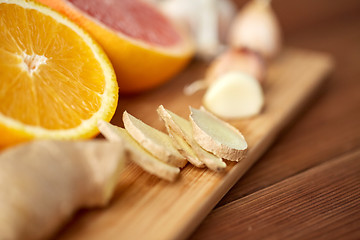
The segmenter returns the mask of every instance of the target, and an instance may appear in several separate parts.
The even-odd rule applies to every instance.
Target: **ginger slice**
[[[100,131],[105,137],[111,141],[117,142],[121,142],[125,148],[126,153],[131,160],[141,167],[145,171],[158,177],[169,181],[173,181],[179,176],[180,168],[172,166],[161,161],[152,155],[147,151],[132,138],[126,130],[120,127],[115,126],[107,122],[100,120],[98,123],[98,127]]]
[[[225,162],[220,158],[212,154],[205,150],[194,140],[193,136],[191,123],[187,120],[170,111],[166,109],[161,105],[157,109],[159,115],[164,121],[168,128],[172,129],[175,134],[182,138],[188,143],[195,153],[200,160],[210,169],[214,171],[220,171],[225,170],[226,166]]]
[[[168,133],[171,139],[171,141],[174,146],[190,163],[199,168],[204,168],[205,166],[205,164],[201,161],[199,159],[194,151],[188,143],[180,136],[174,132],[174,131],[167,127]]]
[[[202,108],[201,110],[190,108],[191,112],[190,117],[190,121],[192,125],[193,130],[194,138],[200,146],[219,157],[229,160],[234,161],[240,161],[245,155],[247,151],[247,143],[245,139],[241,133],[234,127],[227,123],[217,118]]]
[[[187,161],[177,150],[173,145],[169,136],[166,134],[146,124],[125,111],[124,110],[123,116],[123,120],[125,128],[132,137],[143,147],[149,152],[160,160],[171,165],[178,167],[183,167],[186,165]]]
[[[253,116],[261,112],[261,110],[264,104],[264,98],[262,89],[260,83],[252,76],[239,72],[233,71],[220,76],[218,80],[213,83],[207,90],[203,99],[203,103],[206,108],[219,117],[228,118],[241,118]]]
[[[0,188],[2,192],[0,196],[0,239],[25,239],[30,240],[50,238],[79,208],[86,207],[104,206],[109,201],[118,182],[124,163],[124,152],[122,147],[116,144],[100,140],[77,142],[71,141],[36,141],[17,146],[4,151],[0,155]]]

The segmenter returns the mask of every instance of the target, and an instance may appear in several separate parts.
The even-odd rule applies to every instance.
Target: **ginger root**
[[[79,208],[86,207],[104,206],[110,199],[124,164],[123,151],[122,147],[108,142],[98,140],[96,141],[73,142],[57,141],[36,141],[15,147],[2,152],[0,156],[0,187],[1,191],[0,198],[0,239],[13,240],[23,239],[32,240],[46,239],[52,236]]]

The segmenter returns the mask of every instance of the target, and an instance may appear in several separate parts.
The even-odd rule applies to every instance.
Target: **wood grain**
[[[360,233],[360,160],[360,151],[358,150],[346,154],[304,172],[242,198],[217,209],[211,213],[191,239],[310,239],[357,239]],[[203,227],[207,231],[200,231]]]
[[[281,135],[270,149],[224,197],[218,206],[225,206],[215,210],[218,217],[221,211],[226,209],[225,204],[242,205],[241,199],[247,196],[255,194],[260,191],[269,191],[272,185],[280,183],[297,175],[344,157],[360,149],[360,70],[359,66],[360,58],[360,15],[358,10],[356,14],[336,17],[330,21],[323,22],[319,21],[315,24],[308,25],[300,31],[294,32],[286,38],[287,43],[298,47],[328,52],[334,57],[336,63],[333,72],[318,96],[299,117]],[[359,220],[352,215],[357,213],[353,209],[345,206],[341,211],[337,211],[335,218],[332,211],[325,211],[320,215],[325,219],[331,219],[331,223],[321,227],[321,232],[325,237],[319,236],[316,222],[313,226],[298,231],[298,222],[290,218],[286,228],[277,228],[278,232],[273,234],[273,228],[263,228],[261,234],[254,232],[250,239],[264,239],[267,231],[273,239],[292,239],[292,237],[282,238],[282,231],[289,235],[292,228],[297,239],[355,240],[360,239],[360,232],[353,228],[359,229]],[[209,238],[208,232],[217,232],[227,224],[245,216],[241,214],[231,214],[209,224],[201,225],[195,232],[193,238],[198,239],[205,239]],[[329,208],[329,202],[347,201],[347,206],[353,202],[358,204],[358,198],[353,198],[355,190],[350,188],[335,196],[324,199],[315,207],[325,209]],[[239,239],[243,235],[244,228],[232,227],[230,239]],[[341,167],[345,178],[347,171],[352,172],[354,164],[346,164]],[[303,213],[298,212],[297,217],[304,217],[311,214],[312,208],[305,208]],[[253,207],[257,205],[260,211],[263,204],[263,198],[252,202]],[[286,21],[293,14],[299,14],[289,7]],[[308,4],[308,8],[321,3],[321,1]],[[350,1],[340,1],[337,5],[345,5]],[[300,199],[292,206],[296,209],[298,204],[302,204]],[[346,187],[347,181],[341,181],[341,187]],[[274,211],[274,218],[282,215]],[[304,189],[299,185],[294,185],[294,188]],[[319,20],[324,12],[319,11]],[[318,172],[319,176],[327,172]],[[330,177],[323,181],[331,181]],[[304,203],[309,199],[303,198]],[[260,214],[257,219],[261,220]],[[213,218],[210,214],[209,218]]]
[[[268,74],[268,83],[264,86],[266,103],[264,112],[258,117],[246,120],[231,121],[244,135],[249,145],[249,153],[247,158],[236,165],[229,163],[226,173],[220,174],[204,169],[198,169],[189,165],[182,170],[180,179],[172,184],[160,180],[142,171],[135,165],[130,165],[125,172],[112,202],[108,208],[82,212],[62,231],[57,239],[142,239],[145,235],[147,239],[182,239],[189,235],[214,206],[229,189],[255,162],[271,144],[284,126],[289,123],[304,106],[319,87],[332,67],[332,62],[328,55],[295,49],[286,49],[283,53],[270,67]],[[206,66],[195,62],[184,74],[167,85],[157,90],[143,95],[120,98],[119,107],[113,123],[120,125],[121,114],[124,109],[145,122],[160,129],[164,129],[156,114],[155,108],[160,104],[184,117],[188,114],[188,105],[200,107],[202,92],[187,98],[182,93],[183,86],[188,83],[201,77]]]
[[[270,151],[263,156],[263,160],[258,162],[227,194],[217,206],[221,206],[290,177],[348,152],[360,148],[360,80],[360,69],[358,64],[360,60],[360,30],[360,14],[359,16],[346,18],[341,21],[336,21],[332,24],[309,29],[290,38],[291,44],[301,47],[306,47],[329,52],[334,57],[336,66],[333,72],[313,102],[307,106],[303,114],[286,130],[286,134],[282,134]]]

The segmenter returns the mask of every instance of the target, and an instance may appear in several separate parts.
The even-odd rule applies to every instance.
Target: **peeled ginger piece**
[[[217,118],[205,110],[203,109],[199,110],[197,109],[191,108],[190,121],[192,123],[193,131],[194,138],[200,146],[219,157],[229,160],[234,161],[240,161],[245,155],[247,151],[247,143],[245,139],[241,133],[235,128],[229,124]]]
[[[105,137],[111,141],[116,142],[121,142],[125,149],[127,156],[144,170],[151,174],[163,179],[170,181],[174,181],[178,176],[181,170],[177,167],[172,166],[161,161],[157,158],[144,149],[140,144],[133,139],[125,129],[116,126],[102,120],[98,121],[98,127],[100,131]]]
[[[183,135],[182,131],[186,131],[191,132],[191,126],[189,122],[185,119],[178,117],[178,121],[182,122],[185,127],[186,128],[182,129],[173,121],[173,117],[177,117],[177,116],[163,107],[163,105],[160,105],[157,110],[159,117],[163,120],[168,133],[175,148],[193,165],[199,168],[205,167],[205,164],[200,160],[196,154],[193,149],[185,139]]]
[[[262,89],[260,83],[256,79],[249,75],[235,71],[223,75],[209,87],[203,98],[203,104],[207,109],[219,117],[231,119],[249,117],[253,116],[261,112],[261,110],[264,104],[264,98]]]
[[[199,168],[204,168],[205,166],[205,164],[201,161],[200,161],[198,157],[194,151],[191,147],[182,136],[180,136],[172,130],[170,128],[166,128],[168,129],[168,133],[171,139],[172,144],[177,148],[180,153],[193,165]]]
[[[95,141],[74,142],[50,141],[37,141],[18,146],[7,150],[1,153],[0,160],[0,238],[8,240],[23,239],[32,240],[49,238],[68,220],[77,209],[84,207],[104,206],[110,199],[124,165],[124,153],[122,147],[105,141],[97,140]]]
[[[217,172],[222,171],[226,168],[226,163],[222,159],[207,151],[200,147],[193,137],[193,133],[192,128],[190,121],[185,119],[170,111],[166,109],[161,105],[157,109],[159,115],[164,121],[168,128],[173,130],[173,133],[178,135],[179,137],[184,139],[193,150],[197,157],[202,162],[210,169]]]
[[[183,167],[186,165],[187,161],[176,149],[171,142],[172,141],[168,135],[146,124],[125,111],[124,110],[123,116],[123,120],[125,128],[132,137],[148,151],[153,155],[157,157],[164,162],[177,167]]]

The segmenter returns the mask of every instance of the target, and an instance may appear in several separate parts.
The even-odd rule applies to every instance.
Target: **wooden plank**
[[[360,86],[360,73],[359,69],[360,55],[360,47],[358,43],[360,38],[360,15],[355,18],[349,17],[330,25],[321,25],[314,29],[306,30],[306,34],[299,34],[287,40],[293,44],[310,48],[322,49],[330,52],[336,61],[336,66],[333,73],[309,107],[307,107],[299,119],[278,138],[275,145],[263,156],[261,161],[257,162],[245,176],[239,181],[232,188],[216,206],[220,206],[264,188],[305,170],[320,164],[330,159],[356,149],[360,149],[360,96],[359,92]]]
[[[190,239],[318,239],[334,240],[343,239],[360,239],[360,233],[360,160],[360,149],[337,158],[264,189],[228,204],[213,211]]]
[[[335,96],[332,93],[331,96],[322,96],[321,101],[308,112],[306,118],[304,118],[279,139],[276,145],[262,157],[263,161],[258,162],[247,174],[241,181],[237,182],[234,186],[218,204],[217,206],[221,206],[285,179],[288,177],[325,162],[329,159],[337,156],[352,150],[360,148],[360,107],[353,103],[360,103],[360,95],[358,95],[360,84],[358,84],[359,88],[354,86],[341,90],[339,86],[334,86],[333,90],[342,93]]]
[[[331,70],[332,62],[328,55],[293,49],[287,49],[271,66],[268,73],[268,81],[265,86],[265,92],[266,106],[264,112],[258,117],[246,120],[231,121],[231,123],[242,131],[249,144],[249,153],[247,158],[238,164],[229,163],[226,173],[219,174],[208,170],[195,168],[189,165],[182,170],[180,179],[174,183],[168,183],[141,171],[138,167],[131,165],[125,171],[112,203],[107,208],[103,209],[81,212],[60,234],[58,239],[142,239],[145,235],[147,239],[181,239],[187,237],[219,200],[250,167],[270,145],[280,131],[297,113],[320,86],[325,76]],[[147,94],[124,98],[120,101],[118,111],[114,121],[120,125],[120,113],[125,109],[149,124],[163,129],[162,124],[158,119],[155,110],[159,104],[163,104],[167,108],[183,116],[188,115],[188,105],[197,106],[201,105],[202,92],[188,98],[182,94],[182,89],[186,83],[202,76],[204,68],[192,67],[177,79],[162,88]]]

